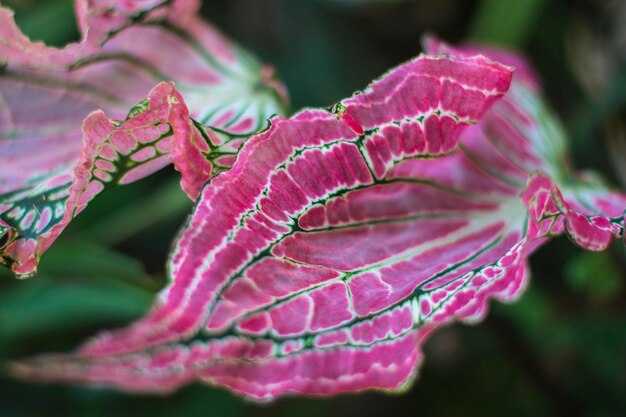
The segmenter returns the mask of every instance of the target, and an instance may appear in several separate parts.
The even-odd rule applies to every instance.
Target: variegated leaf
[[[500,50],[482,47],[468,46],[461,48],[453,48],[433,38],[426,38],[424,44],[431,53],[450,53],[458,55],[469,55],[481,52],[499,61],[517,68],[515,78],[510,90],[501,101],[497,103],[476,128],[468,131],[462,142],[463,151],[486,171],[511,184],[523,185],[532,171],[541,171],[546,177],[546,189],[550,189],[550,203],[559,213],[559,225],[553,232],[558,233],[564,231],[573,242],[588,250],[605,250],[612,238],[623,236],[624,214],[626,207],[626,195],[611,190],[598,176],[587,172],[577,173],[572,170],[568,159],[565,134],[561,125],[542,100],[540,96],[538,77],[522,57]],[[503,154],[509,162],[504,163]],[[488,141],[489,146],[481,141]]]
[[[474,76],[463,67],[482,58],[465,61],[442,57],[418,60],[392,72],[364,92],[335,106],[334,111],[307,110],[288,120],[275,119],[270,129],[247,142],[232,170],[216,178],[211,187],[205,188],[190,220],[178,238],[169,266],[171,284],[162,292],[151,313],[128,328],[100,335],[72,355],[45,356],[15,365],[17,374],[33,378],[106,384],[126,390],[167,391],[195,379],[222,386],[256,400],[270,400],[284,394],[326,395],[369,389],[400,390],[414,377],[421,356],[420,345],[432,330],[454,319],[476,321],[486,313],[488,298],[513,301],[528,282],[527,256],[550,237],[566,231],[573,241],[590,250],[601,250],[612,237],[624,236],[623,212],[626,196],[608,190],[590,175],[576,178],[565,166],[563,131],[541,101],[536,78],[523,68],[504,97],[495,103],[478,124],[460,131],[463,123],[480,117],[476,99],[488,101],[504,88],[485,85],[506,74]],[[413,77],[408,69],[430,61],[463,63],[456,73],[432,70]],[[437,52],[467,53],[432,40],[426,43]],[[519,58],[496,52],[500,60],[526,65]],[[453,149],[461,134],[459,150]]]
[[[200,3],[196,0],[135,0],[131,1],[109,0],[74,0],[77,23],[82,36],[79,42],[69,44],[63,48],[50,47],[41,42],[33,42],[24,35],[13,20],[13,12],[8,8],[0,7],[0,40],[0,55],[4,64],[34,69],[65,70],[83,57],[100,51],[101,47],[111,38],[134,24],[152,24],[165,20],[173,23],[178,26],[185,26],[199,10]]]
[[[147,99],[135,106],[124,121],[118,122],[106,118],[102,111],[94,112],[87,117],[83,127],[84,143],[77,161],[63,164],[62,159],[65,155],[60,150],[72,150],[73,143],[62,147],[52,143],[51,150],[33,158],[33,147],[13,146],[11,141],[0,142],[0,149],[6,150],[5,156],[10,163],[6,168],[16,175],[23,174],[25,161],[29,163],[30,181],[7,181],[6,187],[21,186],[16,190],[0,190],[0,219],[9,226],[2,249],[7,262],[11,265],[10,260],[18,260],[19,264],[12,266],[17,273],[34,270],[40,254],[49,247],[74,217],[79,214],[94,197],[107,188],[131,182],[161,168],[169,163],[174,136],[171,119],[177,118],[189,123],[188,112],[180,96],[171,84],[164,83],[155,88]]]
[[[483,313],[488,295],[510,300],[523,283],[528,242],[539,233],[527,227],[527,210],[516,197],[520,190],[485,174],[462,153],[454,151],[463,129],[472,124],[509,88],[511,70],[480,57],[460,59],[443,56],[423,56],[397,68],[359,94],[327,110],[305,110],[290,119],[274,118],[269,129],[246,142],[232,169],[214,179],[210,187],[204,188],[190,220],[179,236],[169,263],[170,284],[147,316],[126,329],[101,335],[72,356],[42,358],[16,365],[16,371],[26,376],[107,384],[128,390],[169,391],[195,378],[226,387],[256,400],[269,400],[286,393],[329,394],[373,388],[399,390],[412,378],[420,358],[419,343],[431,329],[455,316],[478,317]]]
[[[0,264],[8,265],[20,277],[34,274],[39,256],[77,212],[66,205],[76,165],[88,145],[81,130],[84,118],[93,110],[103,110],[111,120],[123,120],[130,108],[161,80],[174,80],[191,113],[200,123],[183,120],[169,127],[180,132],[159,160],[144,168],[135,167],[125,175],[124,183],[140,178],[174,159],[183,176],[182,186],[193,198],[210,176],[232,164],[234,151],[242,142],[243,138],[265,126],[268,116],[282,113],[286,98],[284,88],[274,78],[271,68],[260,65],[254,58],[222,36],[219,32],[196,16],[199,2],[192,0],[129,2],[109,0],[77,0],[76,4],[83,41],[58,49],[31,42],[20,33],[9,10],[0,7],[0,64],[0,201]],[[155,138],[138,134],[132,147],[137,148]],[[221,129],[216,131],[202,127],[202,123]],[[130,111],[132,117],[142,106]]]

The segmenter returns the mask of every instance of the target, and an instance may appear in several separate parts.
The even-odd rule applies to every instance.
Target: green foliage
[[[506,1],[496,0],[483,0],[478,8],[470,29],[469,38],[474,41],[492,43],[502,46],[514,48],[523,47],[532,33],[534,23],[547,0],[510,0]]]
[[[27,338],[36,339],[41,336],[69,332],[99,325],[105,317],[108,322],[121,324],[142,314],[149,306],[153,296],[154,280],[147,276],[140,262],[129,257],[94,244],[82,242],[60,244],[52,249],[49,256],[42,263],[42,270],[36,279],[6,284],[0,295],[0,349],[11,351],[15,344]],[[19,350],[13,354],[22,354]]]
[[[598,253],[588,252],[590,253],[583,253],[568,262],[566,266],[565,273],[567,281],[571,288],[579,292],[588,294],[591,298],[603,301],[617,294],[623,284],[623,277],[621,277],[619,271],[610,258],[609,254],[604,252]]]
[[[77,41],[79,36],[75,18],[73,0],[41,1],[36,0],[32,1],[8,0],[7,5],[15,11],[16,18],[16,22],[27,36],[33,40],[38,40],[45,41],[48,45],[62,46],[71,41]]]

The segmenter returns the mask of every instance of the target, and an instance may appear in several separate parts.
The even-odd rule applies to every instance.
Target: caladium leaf
[[[146,100],[134,107],[125,121],[119,122],[107,119],[102,111],[94,112],[87,117],[83,126],[84,144],[76,161],[73,144],[48,142],[50,149],[32,159],[32,147],[12,146],[14,141],[0,141],[0,148],[10,164],[5,167],[11,172],[11,177],[0,191],[0,219],[10,227],[3,248],[3,257],[22,261],[13,268],[18,273],[35,270],[39,254],[49,247],[72,219],[81,212],[94,197],[105,189],[120,184],[129,183],[158,169],[170,162],[169,153],[173,145],[173,131],[169,120],[175,117],[184,119],[188,124],[189,116],[180,96],[170,84],[162,84],[154,89]],[[25,181],[19,175],[28,175]],[[21,188],[15,189],[16,183]]]
[[[528,283],[527,257],[550,237],[565,232],[581,246],[594,250],[602,249],[610,238],[624,236],[623,215],[626,196],[609,191],[588,175],[581,181],[563,167],[565,152],[562,130],[540,99],[536,78],[516,74],[509,92],[491,107],[476,126],[461,127],[479,117],[483,109],[504,91],[508,81],[505,67],[483,66],[480,78],[467,66],[483,58],[425,57],[397,69],[362,93],[335,106],[332,112],[309,109],[288,120],[274,119],[270,129],[246,142],[232,170],[217,177],[202,193],[193,214],[177,240],[169,265],[170,283],[147,316],[125,329],[102,334],[71,355],[45,356],[17,364],[14,369],[20,375],[33,378],[105,384],[126,390],[167,391],[195,379],[226,387],[255,400],[270,400],[284,394],[327,395],[366,389],[401,390],[412,380],[421,357],[420,345],[432,330],[455,319],[476,321],[485,315],[489,298],[512,302]],[[430,48],[463,56],[467,53],[430,40]],[[425,65],[445,62],[460,64],[443,71]]]
[[[179,236],[169,263],[170,284],[148,316],[128,328],[98,337],[73,356],[41,359],[18,365],[17,370],[24,375],[111,384],[127,390],[168,391],[194,378],[225,386],[252,398],[264,401],[285,393],[327,394],[371,388],[398,389],[411,377],[420,358],[419,341],[436,325],[456,315],[479,315],[489,294],[505,298],[516,292],[524,276],[524,229],[511,227],[509,217],[526,219],[526,210],[514,199],[515,187],[499,186],[509,198],[503,205],[494,195],[481,193],[482,189],[455,189],[444,181],[451,170],[436,169],[440,160],[451,161],[463,154],[453,153],[462,130],[475,122],[509,88],[511,69],[479,57],[460,59],[444,56],[423,56],[397,68],[359,94],[327,110],[305,110],[290,119],[274,118],[269,129],[246,142],[232,169],[215,178],[209,187],[204,188],[189,222]],[[402,175],[407,162],[419,162],[424,169],[434,168],[433,175]],[[480,174],[471,171],[460,178],[476,184]]]
[[[211,176],[233,164],[233,153],[247,136],[265,126],[267,117],[282,113],[286,98],[284,88],[274,78],[271,68],[265,67],[196,16],[199,2],[187,0],[130,2],[107,0],[79,1],[75,3],[83,38],[79,43],[59,49],[31,42],[19,32],[8,9],[0,8],[0,65],[0,164],[3,168],[0,172],[0,264],[8,265],[19,276],[28,276],[34,273],[40,255],[79,211],[68,203],[72,185],[83,165],[94,165],[95,160],[85,161],[85,155],[96,155],[87,149],[90,141],[104,143],[119,120],[123,120],[131,107],[130,119],[149,108],[152,116],[168,114],[174,108],[181,113],[171,120],[150,120],[151,126],[162,130],[159,135],[173,136],[159,145],[158,157],[146,156],[155,149],[153,131],[134,132],[134,144],[128,143],[123,155],[131,148],[143,149],[130,166],[117,164],[118,179],[100,179],[90,186],[100,188],[139,179],[174,160],[183,177],[182,186],[193,197]],[[156,109],[157,104],[168,106],[164,91],[156,92],[133,108],[161,80],[174,80],[186,101],[175,107]],[[107,123],[103,114],[91,115],[85,126],[92,138],[83,138],[83,121],[91,111],[102,109],[112,121]],[[97,119],[109,129],[92,130],[92,124]],[[186,108],[199,122],[190,122]],[[202,123],[214,126],[215,130],[203,127]],[[178,94],[170,91],[171,98]]]
[[[610,190],[598,176],[588,172],[574,173],[568,160],[564,130],[541,99],[538,78],[522,57],[501,50],[472,46],[453,48],[430,36],[424,40],[426,49],[433,53],[450,53],[463,56],[481,52],[499,61],[518,68],[510,90],[503,99],[491,109],[476,128],[469,130],[462,142],[465,153],[485,170],[509,183],[522,185],[533,171],[539,171],[545,174],[545,188],[550,190],[545,203],[553,206],[546,210],[558,212],[554,233],[565,232],[572,241],[588,250],[604,250],[613,238],[623,236],[624,212],[626,208],[626,195]],[[489,147],[480,143],[482,136],[496,152],[485,152]],[[502,153],[510,160],[506,165],[502,163]]]
[[[197,0],[141,0],[137,1],[101,0],[75,0],[75,10],[81,38],[79,42],[69,44],[63,48],[50,47],[41,42],[33,42],[24,35],[13,20],[13,13],[9,8],[0,7],[0,39],[0,55],[14,66],[64,70],[83,57],[100,51],[101,47],[120,32],[137,23],[150,24],[165,20],[181,27],[190,22],[198,11],[200,4]]]

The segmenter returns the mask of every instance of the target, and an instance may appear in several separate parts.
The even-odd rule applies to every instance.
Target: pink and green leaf
[[[126,328],[101,334],[70,355],[48,355],[15,364],[14,372],[25,377],[106,385],[129,391],[167,392],[196,379],[227,388],[254,400],[267,401],[288,394],[327,395],[371,389],[402,390],[411,382],[422,359],[420,346],[430,333],[451,320],[477,321],[486,314],[489,298],[512,302],[528,284],[528,256],[550,237],[566,232],[573,241],[590,250],[601,250],[611,238],[624,236],[623,212],[626,196],[603,187],[588,174],[581,182],[566,166],[562,131],[539,97],[538,84],[525,75],[515,76],[509,91],[510,69],[480,57],[466,58],[460,48],[451,56],[424,56],[394,70],[362,92],[328,110],[306,110],[289,119],[274,118],[269,129],[245,142],[232,169],[214,179],[201,193],[193,213],[177,239],[168,265],[170,282],[147,316]]]
[[[50,47],[41,42],[33,42],[24,35],[13,19],[13,12],[8,8],[0,7],[0,56],[4,65],[27,67],[33,69],[53,69],[64,70],[86,55],[99,52],[101,48],[112,36],[137,23],[150,24],[165,19],[182,26],[194,17],[200,6],[199,0],[155,0],[137,1],[101,0],[75,0],[75,10],[81,37],[79,42],[69,44],[63,48]]]
[[[486,115],[476,128],[468,132],[461,145],[466,153],[486,170],[511,183],[523,184],[531,171],[540,171],[546,178],[545,190],[550,190],[550,203],[559,213],[563,223],[559,232],[564,231],[573,242],[588,250],[605,250],[612,239],[623,236],[626,195],[609,189],[602,180],[590,173],[574,173],[568,161],[565,133],[562,127],[540,96],[538,77],[522,57],[502,50],[475,46],[451,47],[436,39],[427,37],[424,42],[429,51],[436,53],[451,53],[457,55],[471,55],[479,51],[504,63],[518,67],[510,91]],[[485,152],[489,148],[480,141],[489,141],[495,152]],[[510,163],[503,165],[501,155],[506,155]]]
[[[232,169],[214,179],[210,187],[204,188],[189,222],[179,236],[168,269],[172,281],[148,316],[126,329],[102,335],[70,357],[23,363],[17,369],[23,374],[109,384],[130,390],[168,391],[194,378],[225,386],[256,400],[269,400],[285,393],[326,394],[374,388],[394,390],[405,386],[420,359],[419,343],[433,327],[458,315],[465,317],[481,316],[488,295],[509,299],[520,287],[524,273],[523,227],[509,227],[512,216],[526,217],[521,203],[501,204],[495,197],[452,187],[427,176],[405,175],[403,169],[430,169],[437,161],[458,157],[454,151],[463,129],[473,124],[508,89],[512,70],[479,57],[464,59],[423,56],[393,70],[362,92],[328,110],[306,110],[289,119],[274,118],[269,129],[245,143]]]
[[[123,120],[131,107],[144,98],[155,84],[163,80],[175,82],[185,101],[178,108],[182,115],[190,115],[200,122],[180,117],[162,121],[178,133],[167,140],[168,147],[156,161],[149,157],[125,167],[117,166],[115,171],[124,177],[121,181],[104,181],[108,186],[137,180],[172,161],[181,172],[183,187],[192,198],[212,175],[232,165],[234,153],[245,137],[263,128],[271,115],[282,113],[286,100],[284,88],[275,78],[271,68],[263,66],[196,15],[199,3],[192,0],[134,2],[77,0],[76,4],[80,27],[83,33],[81,42],[59,49],[29,41],[17,28],[8,9],[0,7],[1,42],[0,48],[0,163],[4,169],[0,173],[0,264],[8,265],[20,277],[34,274],[39,257],[78,211],[66,205],[77,164],[92,164],[97,161],[79,161],[92,139],[84,137],[83,122],[92,111],[103,110],[112,123],[105,122],[103,113],[93,116],[113,127],[117,120]],[[154,142],[150,132],[138,132],[133,146]],[[96,180],[91,187],[101,187],[102,183]],[[135,106],[129,117],[141,109]],[[105,136],[96,139],[100,142],[108,141]],[[147,155],[153,147],[141,151]],[[104,134],[104,129],[90,134]],[[219,142],[203,142],[218,138]]]
[[[39,253],[45,251],[75,216],[79,214],[96,195],[108,188],[121,184],[125,184],[145,176],[169,163],[169,154],[173,146],[174,133],[169,120],[181,118],[188,122],[188,112],[180,96],[171,84],[164,83],[155,88],[145,100],[134,107],[123,122],[107,119],[102,111],[94,112],[88,116],[83,125],[83,146],[78,157],[57,152],[60,148],[55,143],[44,153],[32,155],[32,148],[15,146],[13,141],[0,141],[0,149],[5,149],[12,177],[1,191],[0,218],[9,228],[6,232],[2,260],[8,263],[17,274],[25,274],[36,268]],[[9,263],[13,259],[22,261],[16,264]],[[66,148],[73,152],[71,145]]]

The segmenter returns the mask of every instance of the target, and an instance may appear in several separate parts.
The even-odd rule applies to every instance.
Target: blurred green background
[[[0,417],[43,416],[188,416],[431,416],[624,416],[626,408],[626,256],[620,243],[603,253],[583,253],[561,237],[541,249],[532,259],[533,279],[521,301],[511,305],[493,304],[490,316],[479,326],[453,325],[438,332],[425,344],[426,359],[414,388],[399,397],[373,393],[326,399],[284,399],[267,406],[251,405],[220,389],[194,384],[166,397],[126,395],[104,389],[41,385],[19,382],[0,372]],[[388,68],[420,53],[419,38],[428,31],[454,43],[470,39],[524,50],[541,75],[548,100],[568,129],[575,166],[598,170],[614,184],[626,185],[626,2],[622,0],[436,0],[375,1],[359,0],[234,0],[204,2],[203,14],[234,39],[276,67],[291,93],[292,108],[329,105],[359,89]],[[130,186],[115,189],[96,199],[43,258],[38,278],[17,282],[5,270],[0,271],[0,361],[42,352],[68,350],[100,329],[125,325],[148,309],[155,293],[164,285],[164,263],[171,240],[191,207],[177,185],[177,175],[170,169]],[[58,46],[77,38],[71,0],[1,0],[15,10],[18,23],[29,36]]]

